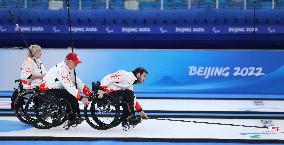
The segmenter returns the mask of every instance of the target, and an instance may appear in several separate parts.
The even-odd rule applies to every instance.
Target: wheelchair
[[[34,127],[41,129],[47,129],[56,126],[61,125],[64,121],[65,123],[66,118],[64,115],[66,109],[66,105],[62,104],[63,101],[54,97],[55,95],[48,93],[44,92],[40,92],[38,88],[34,89],[29,89],[27,90],[23,89],[23,85],[22,80],[18,79],[20,80],[15,80],[15,83],[18,83],[18,88],[15,88],[11,98],[11,109],[14,110],[16,117],[22,122],[26,124],[30,124]],[[56,114],[61,114],[59,115]]]
[[[53,127],[59,126],[62,124],[66,121],[66,101],[62,99],[60,99],[54,94],[50,92],[44,91],[39,91],[29,98],[26,104],[25,108],[25,112],[27,115],[27,119],[33,127],[40,129],[49,129]]]
[[[36,90],[34,89],[27,90],[23,89],[23,82],[22,84],[21,80],[15,80],[15,83],[18,83],[18,88],[15,88],[13,93],[11,97],[11,109],[14,110],[16,117],[22,122],[26,124],[30,124],[31,123],[27,120],[27,116],[24,109],[27,101],[28,101],[29,98],[35,94]]]
[[[125,121],[127,119],[124,114],[124,109],[127,107],[122,107],[128,104],[127,103],[122,101],[118,98],[116,98],[110,95],[105,96],[101,98],[100,99],[97,93],[100,88],[100,82],[94,83],[93,81],[92,86],[92,94],[89,99],[90,103],[89,105],[84,107],[84,114],[86,122],[93,128],[99,130],[106,130],[117,126],[121,123]]]

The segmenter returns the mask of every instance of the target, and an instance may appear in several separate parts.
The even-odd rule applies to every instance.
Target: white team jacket
[[[40,85],[40,90],[57,89],[65,89],[79,100],[80,100],[82,95],[81,95],[80,91],[82,91],[86,96],[90,96],[90,92],[91,92],[89,88],[76,76],[76,80],[78,89],[74,86],[75,83],[74,70],[70,70],[64,61],[60,63],[50,69],[47,73],[43,79],[42,83]]]
[[[112,74],[110,74],[104,77],[101,81],[101,85],[102,87],[106,87],[109,90],[115,90],[128,89],[133,91],[133,85],[134,83],[137,79],[132,72],[128,72],[123,70],[120,70]]]
[[[42,80],[41,79],[37,79],[33,80],[29,78],[32,74],[36,74],[47,73],[44,66],[41,61],[40,59],[36,59],[36,63],[32,58],[28,57],[27,57],[21,67],[21,76],[20,78],[22,81],[24,89],[31,89],[37,87],[35,86],[39,86]]]
[[[112,74],[110,74],[104,77],[101,81],[101,86],[107,93],[118,90],[127,89],[128,89],[133,91],[133,85],[134,83],[137,79],[133,73],[132,72],[128,72],[123,70],[120,70]],[[142,109],[142,108],[138,102],[137,98],[135,97],[134,103],[135,108],[137,111],[141,111]]]

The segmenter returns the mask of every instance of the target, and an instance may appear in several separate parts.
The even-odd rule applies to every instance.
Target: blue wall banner
[[[152,50],[144,49],[128,50],[120,49],[122,50],[83,49],[79,49],[74,52],[78,52],[79,56],[83,63],[78,66],[77,71],[78,77],[90,86],[92,81],[100,80],[106,75],[121,69],[128,71],[132,71],[136,67],[143,66],[149,71],[149,75],[144,84],[136,86],[135,90],[138,92],[156,92],[163,93],[167,92],[176,93],[225,93],[248,94],[284,94],[284,51],[234,50]],[[28,50],[10,49],[0,49],[0,65],[4,69],[0,71],[0,77],[1,81],[0,90],[12,90],[15,79],[19,78],[21,65]],[[70,50],[64,49],[47,49],[43,48],[43,53],[42,60],[48,70],[57,63],[61,62]],[[19,56],[16,58],[10,56]]]
[[[82,25],[84,26],[77,25],[72,27],[71,28],[72,32],[76,33],[87,34],[165,34],[163,35],[170,34],[217,34],[215,35],[222,34],[251,34],[254,32],[254,27],[250,25],[245,26],[243,25],[233,25],[223,26],[215,25],[217,26],[212,25],[200,26],[201,25],[181,26],[155,26],[157,25],[149,26],[138,25],[128,26],[96,26],[90,25],[91,26]],[[25,33],[65,33],[69,33],[67,25],[21,25],[21,31]],[[284,26],[278,25],[258,25],[255,30],[259,34],[284,34]],[[13,25],[0,25],[0,33],[18,33],[18,28]]]
[[[73,33],[73,43],[82,48],[130,48],[173,49],[209,49],[208,44],[213,49],[283,49],[284,45],[284,24],[282,20],[284,19],[284,9],[274,9],[273,11],[264,9],[258,9],[255,16],[253,9],[249,9],[245,10],[241,9],[194,9],[188,10],[184,9],[156,11],[158,10],[127,11],[123,10],[94,10],[90,9],[78,10],[73,9],[71,14],[72,26],[70,29]],[[14,8],[12,9],[23,32],[28,42],[40,44],[46,47],[53,48],[63,48],[69,46],[69,34],[67,10],[52,10]],[[9,13],[10,8],[4,8],[0,10],[0,45],[7,47],[25,47],[18,33],[15,25],[11,20]]]

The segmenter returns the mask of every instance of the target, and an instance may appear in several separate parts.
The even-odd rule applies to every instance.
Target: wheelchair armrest
[[[19,83],[18,86],[20,92],[23,92],[24,88],[23,90],[23,82],[22,84],[21,79],[17,79],[19,80],[15,80],[15,83]]]
[[[92,82],[92,91],[96,94],[98,91],[99,90],[101,89],[100,85],[102,84],[98,81],[96,83]]]
[[[39,86],[36,86],[35,90],[34,88],[35,92],[40,92]]]

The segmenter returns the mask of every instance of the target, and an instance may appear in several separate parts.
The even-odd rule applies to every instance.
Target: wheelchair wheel
[[[62,125],[67,119],[68,118],[67,113],[67,107],[69,102],[67,102],[64,98],[60,97],[56,99],[58,99],[59,100],[60,104],[60,110],[59,114],[60,112],[60,117],[58,118],[59,120],[58,119],[56,125],[55,123],[53,127],[56,127]]]
[[[60,100],[56,98],[54,94],[47,92],[41,92],[36,94],[30,98],[29,99],[26,106],[25,105],[25,110],[27,114],[27,119],[31,124],[34,127],[40,129],[48,129],[52,127],[57,126],[60,124],[61,119],[63,115],[62,112],[62,108]]]
[[[18,89],[16,89],[13,93],[11,97],[11,109],[14,110],[15,106],[15,101],[19,95],[20,93]]]
[[[99,130],[106,130],[114,127],[118,125],[120,120],[120,117],[122,112],[120,106],[117,101],[116,101],[110,97],[106,97],[108,98],[104,98],[100,99],[94,98],[91,102],[89,106],[85,106],[84,109],[84,113],[86,122],[93,128]]]
[[[123,111],[120,111],[119,114],[119,119],[115,124],[114,122],[114,126],[117,126],[121,123],[127,119],[127,115],[126,117],[123,113],[124,113],[124,110],[126,110],[127,109],[128,111],[128,104],[125,102],[120,101],[119,103],[119,107],[122,108],[119,110],[123,110]]]
[[[29,98],[33,96],[35,94],[34,90],[28,90],[30,91],[26,91],[23,93],[18,93],[18,96],[14,98],[12,102],[11,103],[11,107],[12,105],[15,112],[16,117],[22,122],[26,124],[30,124],[30,123],[27,119],[27,114],[25,112],[25,107],[27,102]]]

